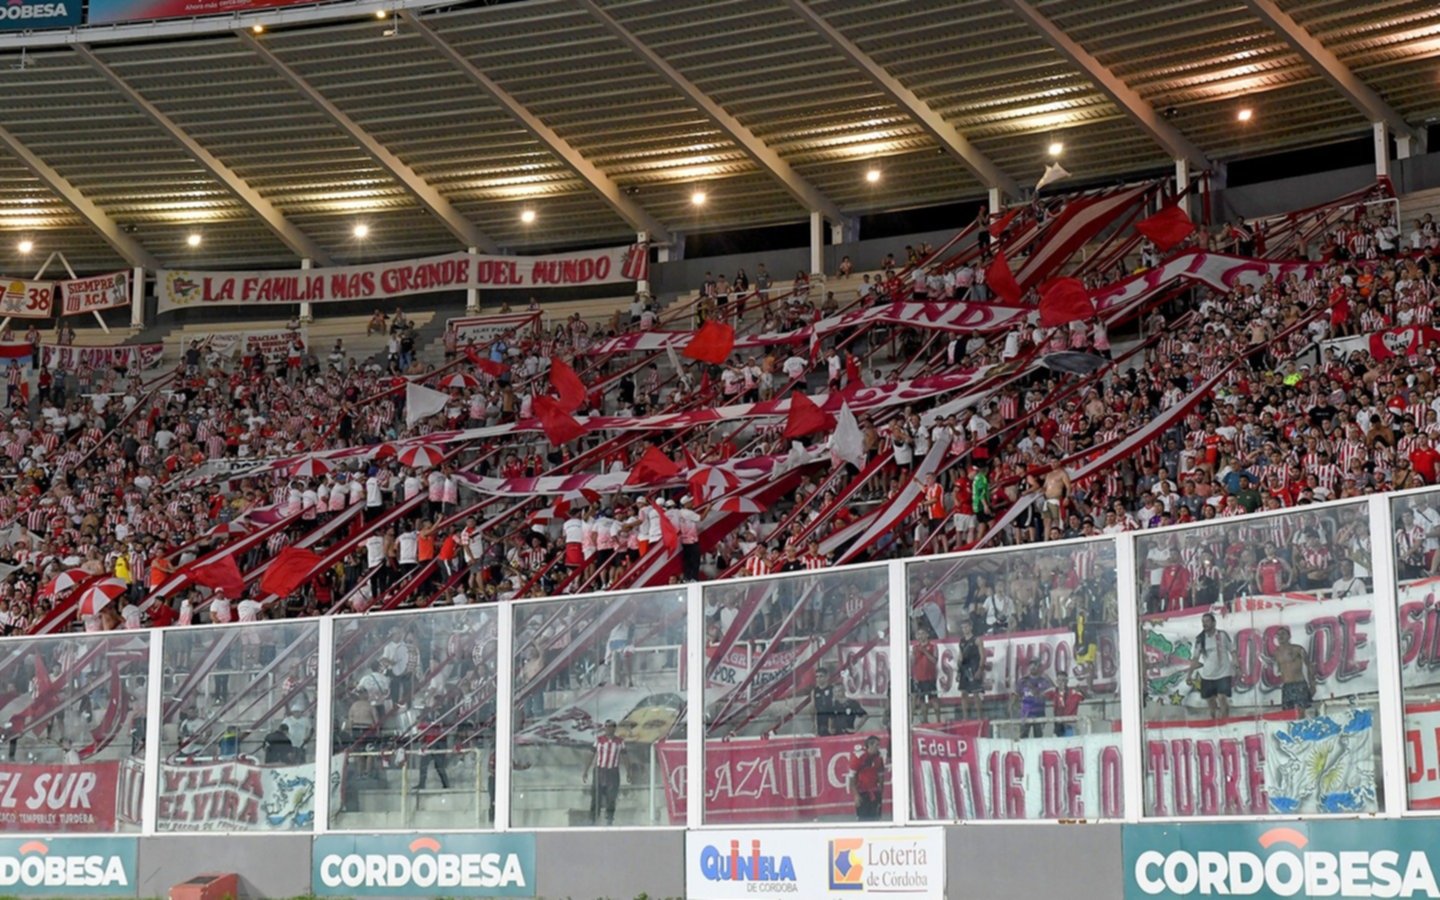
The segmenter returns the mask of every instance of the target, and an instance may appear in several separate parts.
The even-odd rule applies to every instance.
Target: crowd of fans
[[[592,388],[583,411],[633,416],[781,396],[793,385],[812,392],[848,385],[857,369],[870,381],[989,365],[1062,349],[1111,356],[1110,333],[1099,319],[1050,330],[1033,323],[1001,334],[967,336],[936,347],[917,329],[886,327],[828,338],[814,349],[781,345],[736,355],[723,367],[687,363],[678,373],[664,360],[627,371],[627,360],[589,355],[594,339],[653,325],[668,315],[642,302],[607,325],[573,318],[550,330],[508,334],[484,351],[511,370],[456,391],[442,413],[409,428],[392,372],[425,370],[400,313],[373,324],[391,332],[391,358],[366,364],[337,347],[323,361],[308,347],[297,377],[291,358],[231,360],[191,347],[173,378],[151,392],[138,372],[83,368],[54,374],[28,403],[18,398],[0,439],[0,473],[13,485],[0,499],[12,570],[0,584],[0,622],[11,634],[29,631],[70,598],[46,587],[66,569],[119,576],[132,584],[127,596],[83,625],[90,629],[317,614],[340,606],[361,612],[408,584],[407,604],[465,603],[625,584],[626,567],[661,539],[660,514],[672,518],[684,545],[696,544],[706,499],[684,490],[661,493],[655,506],[630,493],[558,508],[554,495],[470,509],[483,498],[464,489],[465,477],[625,470],[651,445],[689,466],[788,450],[777,425],[719,425],[634,441],[598,434],[556,450],[534,431],[472,443],[434,467],[409,467],[383,452],[308,478],[281,470],[224,482],[255,464],[326,448],[377,444],[427,432],[527,420],[553,355],[570,361]],[[1423,253],[1397,258],[1392,224],[1380,218],[1348,218],[1323,238],[1321,274],[1220,293],[1197,288],[1145,314],[1137,333],[1147,349],[1097,378],[1039,367],[974,408],[934,418],[923,405],[859,416],[867,458],[888,461],[857,491],[846,490],[853,471],[810,471],[792,497],[717,540],[700,543],[697,563],[676,578],[818,569],[832,562],[825,538],[900,493],[932,446],[947,440],[946,463],[924,485],[924,502],[863,556],[877,558],[963,549],[983,540],[1023,543],[1154,527],[1434,483],[1440,456],[1432,444],[1440,419],[1433,365],[1436,346],[1385,359],[1327,350],[1311,365],[1300,352],[1324,339],[1429,323],[1440,272],[1433,222],[1415,223]],[[294,520],[244,555],[247,573],[296,541],[339,556],[287,598],[262,597],[254,579],[243,597],[222,597],[190,584],[161,597],[152,592],[186,564],[256,526],[255,512],[268,509]],[[782,292],[761,267],[705,280],[694,308],[701,319],[722,314],[745,332],[811,321],[841,308],[832,291],[818,304],[808,291]],[[1221,386],[1168,433],[1106,470],[1073,482],[1056,464],[1136,431],[1208,377],[1233,365]],[[983,296],[984,256],[942,270],[936,297]],[[420,501],[367,536],[348,526],[314,541],[316,527],[358,505],[367,526],[419,495]],[[909,292],[904,276],[880,274],[846,298],[845,309]],[[1095,289],[1137,267],[1134,253],[1127,262],[1086,276]],[[1029,504],[1002,533],[990,534],[1001,513],[1019,501]],[[1306,583],[1328,585],[1343,576],[1339,557]],[[1203,239],[1224,247],[1238,239],[1235,226]],[[1061,402],[1049,401],[1067,386],[1080,387]]]

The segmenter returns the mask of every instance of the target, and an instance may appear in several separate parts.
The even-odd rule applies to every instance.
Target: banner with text
[[[762,895],[807,898],[902,896],[910,900],[941,900],[947,896],[944,833],[940,828],[867,829],[841,825],[824,828],[689,832],[686,836],[686,896],[695,900],[738,900]],[[966,896],[958,887],[953,896]]]
[[[987,729],[979,722],[963,722],[958,728],[936,729],[916,728],[912,733],[912,772],[914,807],[918,818],[938,820],[972,819],[1090,819],[1123,817],[1122,747],[1119,733],[1091,734],[1018,740],[978,737]]]
[[[147,344],[104,346],[85,346],[41,344],[41,360],[44,367],[52,370],[73,371],[82,367],[129,369],[137,360],[142,369],[150,369],[161,365],[165,345],[159,343]]]
[[[192,307],[399,300],[414,295],[473,288],[556,288],[624,283],[647,277],[648,246],[635,245],[533,257],[471,255],[464,252],[412,260],[319,269],[239,271],[160,270],[157,274],[158,312]]]
[[[1243,612],[1217,611],[1217,628],[1228,633],[1235,649],[1236,666],[1231,701],[1233,707],[1279,706],[1283,681],[1274,655],[1279,629],[1288,629],[1294,642],[1305,650],[1316,674],[1315,700],[1371,694],[1378,690],[1378,678],[1373,661],[1373,596],[1366,595],[1307,602]],[[1142,622],[1146,702],[1200,708],[1206,707],[1190,669],[1205,609],[1198,608],[1179,615],[1151,617]],[[1412,665],[1406,663],[1407,686]]]
[[[54,298],[55,286],[53,282],[31,281],[0,277],[0,286],[4,287],[0,295],[0,317],[27,319],[46,319],[52,317],[54,310]]]
[[[129,306],[131,302],[130,275],[125,270],[104,275],[60,282],[63,317]]]
[[[472,344],[478,347],[490,344],[495,339],[505,337],[508,344],[531,336],[539,327],[541,313],[528,311],[521,313],[449,318],[446,328],[455,333],[458,348],[463,348]]]
[[[301,4],[308,0],[90,0],[87,20],[89,24],[108,24],[121,22],[214,15],[225,15],[252,10]]]
[[[116,823],[116,801],[120,770],[119,761],[106,761],[63,766],[8,763],[0,764],[0,831],[38,833],[94,833],[114,831]]]
[[[1411,809],[1440,809],[1440,703],[1406,705],[1405,714],[1405,741],[1408,793]]]
[[[9,31],[67,27],[81,24],[82,4],[79,0],[12,0],[0,9],[0,30]]]
[[[226,358],[252,359],[258,354],[263,354],[267,364],[274,365],[286,359],[297,333],[308,352],[310,348],[308,330],[302,328],[298,332],[287,329],[214,333],[205,338],[203,344],[212,351]]]
[[[1149,723],[1145,735],[1145,813],[1159,817],[1336,813],[1373,813],[1378,811],[1374,767],[1374,713],[1358,707],[1338,714],[1301,718],[1285,713],[1250,721]]]
[[[809,821],[822,816],[854,816],[856,804],[848,785],[852,763],[870,732],[827,737],[784,737],[706,741],[705,754],[705,816],[707,823],[729,823]],[[665,786],[667,810],[673,824],[684,824],[686,815],[687,762],[684,741],[667,741],[656,744]],[[891,802],[887,786],[883,815],[888,818]],[[889,735],[875,733],[885,746]]]
[[[264,831],[310,831],[314,816],[315,768],[313,764],[290,766],[263,766],[237,761],[191,765],[161,764],[157,821],[163,830]]]

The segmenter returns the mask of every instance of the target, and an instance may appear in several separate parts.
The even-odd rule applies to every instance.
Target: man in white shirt
[[[1232,691],[1235,658],[1233,641],[1228,633],[1217,629],[1215,615],[1207,613],[1202,616],[1202,632],[1196,637],[1195,654],[1190,665],[1190,671],[1199,670],[1201,696],[1207,703],[1212,719],[1228,719]]]

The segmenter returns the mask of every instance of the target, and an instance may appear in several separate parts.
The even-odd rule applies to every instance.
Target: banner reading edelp
[[[158,270],[157,276],[158,311],[162,313],[182,308],[210,306],[316,303],[351,301],[387,301],[419,294],[474,288],[543,288],[617,284],[644,279],[648,270],[648,246],[641,243],[633,245],[534,257],[472,255],[460,253],[418,259],[320,269],[233,271]]]

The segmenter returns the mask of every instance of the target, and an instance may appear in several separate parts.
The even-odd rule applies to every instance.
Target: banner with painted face
[[[160,767],[157,824],[162,831],[310,831],[314,820],[315,764],[284,766],[262,766],[237,760],[188,766],[164,762]]]
[[[158,312],[165,313],[179,308],[361,301],[390,301],[429,293],[476,288],[566,288],[589,285],[623,284],[645,277],[646,245],[625,246],[532,257],[475,255],[459,253],[410,260],[317,269],[233,271],[158,270],[157,275]]]
[[[130,283],[130,273],[123,271],[92,277],[59,282],[63,304],[61,316],[69,316],[129,306],[131,302]]]
[[[768,823],[811,820],[826,816],[854,816],[856,802],[849,789],[851,763],[863,749],[870,732],[826,737],[776,737],[764,739],[707,740],[705,750],[705,818],[708,823]],[[684,824],[687,804],[687,764],[684,741],[667,741],[656,744],[665,787],[667,811],[673,824]],[[888,734],[874,733],[879,739],[888,764]],[[882,817],[889,817],[890,793],[887,785]]]
[[[1279,707],[1281,699],[1282,676],[1274,657],[1282,631],[1288,631],[1292,642],[1304,650],[1315,672],[1315,701],[1373,694],[1378,690],[1378,678],[1373,661],[1373,595],[1297,603],[1242,612],[1216,612],[1217,629],[1228,634],[1236,651],[1231,707]],[[1145,699],[1148,704],[1173,705],[1198,709],[1206,707],[1189,665],[1196,656],[1204,609],[1194,609],[1181,614],[1146,618],[1142,623]]]

